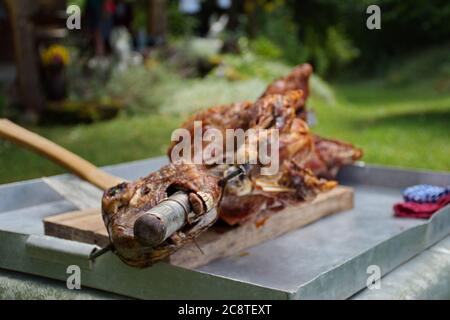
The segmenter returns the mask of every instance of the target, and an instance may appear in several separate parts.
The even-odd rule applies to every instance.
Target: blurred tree
[[[338,30],[340,37],[353,44],[359,49],[360,53],[357,60],[358,64],[372,72],[374,68],[374,61],[377,61],[377,65],[381,66],[395,55],[401,55],[431,45],[439,45],[450,40],[450,2],[446,0],[429,1],[425,0],[411,0],[407,1],[397,0],[308,0],[300,1],[288,0],[288,4],[294,11],[295,21],[299,26],[299,35],[301,40],[305,39],[308,32],[314,32],[321,42],[326,38],[326,34],[330,28]],[[381,7],[381,30],[368,30],[366,26],[366,20],[368,16],[366,12],[367,7],[373,3]]]
[[[38,58],[35,40],[34,28],[31,22],[31,16],[37,9],[37,5],[31,5],[29,1],[25,0],[5,0],[9,11],[11,24],[13,32],[14,49],[18,80],[18,85],[21,102],[25,107],[27,118],[32,121],[36,120],[39,113],[43,110],[44,104],[44,98],[40,82],[38,68]]]
[[[165,42],[167,34],[167,0],[149,0],[149,17],[148,21],[149,25],[149,32],[150,36],[154,39],[155,43],[157,44]]]
[[[249,20],[247,28],[250,38],[258,38],[253,47],[266,52],[270,51],[275,52],[270,48],[269,41],[279,47],[282,53],[280,57],[292,65],[307,61],[314,65],[316,72],[323,75],[332,73],[349,63],[359,54],[345,31],[345,25],[341,25],[338,19],[333,19],[335,12],[324,10],[320,16],[313,7],[319,3],[314,0],[302,1],[276,0],[245,1],[244,11]]]

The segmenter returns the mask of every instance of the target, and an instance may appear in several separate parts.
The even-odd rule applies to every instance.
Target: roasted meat
[[[267,164],[259,160],[250,164],[246,175],[232,180],[224,187],[219,181],[234,166],[239,164],[240,155],[247,160],[255,153],[260,154],[260,149],[251,147],[260,142],[247,136],[230,150],[225,148],[226,152],[214,154],[213,160],[202,155],[203,163],[180,161],[171,157],[180,140],[171,143],[168,153],[172,163],[149,175],[134,182],[123,183],[105,192],[102,204],[103,218],[116,253],[127,264],[140,267],[147,266],[166,257],[211,226],[218,217],[230,225],[242,223],[259,215],[268,215],[282,209],[286,206],[313,199],[318,193],[335,187],[337,183],[332,180],[341,166],[351,163],[362,157],[362,151],[347,143],[320,137],[311,133],[306,121],[306,103],[309,93],[308,81],[313,69],[308,63],[297,67],[288,75],[273,82],[256,102],[249,101],[219,106],[198,112],[188,119],[181,127],[189,133],[192,149],[187,151],[191,154],[195,153],[195,133],[198,128],[202,136],[209,129],[214,129],[226,136],[227,129],[239,129],[247,134],[252,130],[266,130],[269,135],[277,134],[276,157],[279,161],[278,170],[271,174],[263,174],[263,170],[267,168]],[[146,247],[137,241],[133,233],[134,222],[155,205],[179,189],[189,193],[189,200],[194,211],[192,217],[188,218],[186,225],[161,244],[153,248]],[[275,146],[269,138],[271,148]],[[202,141],[203,147],[209,143]],[[214,206],[218,210],[209,210]]]
[[[322,164],[319,168],[315,168],[313,163],[307,164],[314,172],[318,176],[330,179],[335,178],[340,168],[346,165],[349,165],[362,158],[363,154],[362,150],[353,146],[352,144],[333,139],[326,138],[316,135],[313,136],[317,157]]]
[[[138,267],[148,266],[167,257],[186,242],[193,239],[200,233],[208,228],[216,221],[217,215],[214,210],[207,212],[208,207],[215,207],[218,203],[222,190],[219,184],[219,177],[212,175],[201,166],[190,164],[169,164],[161,169],[133,182],[120,184],[106,191],[102,200],[102,207],[103,219],[116,254],[127,264]],[[186,225],[158,247],[150,248],[141,245],[134,236],[133,229],[135,221],[151,208],[178,190],[189,192],[189,199],[194,212]],[[213,203],[205,203],[211,199]]]
[[[246,132],[250,129],[277,129],[279,133],[279,170],[276,174],[268,176],[260,174],[261,165],[256,165],[248,175],[232,182],[226,188],[218,209],[221,219],[231,225],[244,222],[265,211],[276,211],[297,202],[313,199],[318,192],[331,189],[338,183],[332,180],[336,175],[340,167],[354,162],[362,157],[362,151],[350,144],[320,137],[311,133],[306,122],[306,99],[309,94],[308,80],[312,72],[312,68],[308,63],[295,67],[290,74],[273,82],[255,103],[247,102],[237,103],[215,107],[197,112],[181,126],[190,132],[190,137],[194,137],[194,122],[202,121],[202,134],[212,127],[225,134],[226,129],[242,129]],[[173,148],[179,141],[175,141],[169,147],[168,154],[171,158]],[[233,152],[238,153],[240,149],[237,145]],[[230,159],[229,155],[224,153],[223,158]]]
[[[295,90],[282,94],[264,95],[253,104],[244,103],[231,105],[231,108],[218,107],[203,111],[191,118],[184,126],[190,131],[193,138],[193,121],[203,120],[202,127],[204,131],[212,126],[222,132],[229,128],[249,130],[250,129],[277,129],[279,133],[279,171],[275,174],[269,176],[260,174],[261,165],[255,165],[248,175],[232,182],[226,188],[218,209],[220,218],[231,225],[244,222],[261,212],[271,210],[275,211],[281,209],[287,205],[314,198],[318,192],[330,189],[336,185],[335,181],[330,181],[316,177],[311,169],[306,165],[314,159],[319,162],[318,156],[315,151],[314,139],[305,121],[300,118],[296,113],[303,100],[303,91]],[[233,122],[225,116],[232,110]],[[326,171],[326,163],[320,162],[322,165],[321,170]],[[238,153],[241,148],[237,145],[234,152]],[[211,123],[210,119],[221,119]],[[169,156],[171,153],[171,148],[169,148]],[[247,151],[251,148],[243,148]],[[223,158],[229,158],[227,154]],[[224,122],[227,127],[223,127]]]
[[[301,90],[303,93],[302,98],[295,107],[297,115],[304,120],[306,120],[307,113],[306,112],[305,104],[310,92],[309,87],[309,79],[312,74],[313,70],[310,64],[305,63],[298,66],[293,69],[288,75],[277,80],[268,86],[266,90],[261,97],[269,95],[278,94],[284,94],[290,91],[295,90]]]

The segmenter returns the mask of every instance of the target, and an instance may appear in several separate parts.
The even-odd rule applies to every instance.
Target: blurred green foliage
[[[266,81],[270,81],[283,75],[289,71],[290,67],[282,61],[266,57],[271,55],[266,52],[261,55],[252,50],[248,46],[248,40],[245,38],[241,38],[239,42],[243,52],[239,55],[233,55],[229,54],[223,56],[223,62],[228,65],[236,69],[243,78],[258,78]]]
[[[400,58],[395,58],[390,61],[388,65],[388,71],[386,75],[386,79],[390,85],[400,85],[411,84],[415,82],[422,82],[431,80],[432,89],[436,89],[441,91],[450,90],[450,45],[443,45],[439,46],[435,46],[412,53],[408,59]]]
[[[393,57],[407,55],[428,46],[438,45],[450,41],[450,2],[446,0],[425,1],[421,0],[349,0],[345,1],[337,0],[307,0],[299,1],[289,0],[285,3],[293,10],[293,15],[299,27],[299,35],[300,41],[308,37],[312,30],[316,38],[330,57],[334,56],[328,50],[333,39],[339,39],[335,42],[339,48],[336,52],[340,52],[335,57],[341,56],[344,62],[348,62],[350,57],[354,57],[354,66],[360,71],[372,74],[377,71],[384,72],[387,65]],[[381,10],[381,30],[367,30],[366,25],[366,20],[369,16],[366,12],[368,5],[378,5]],[[338,35],[328,34],[331,27]],[[357,49],[359,54],[356,56],[352,47]],[[333,59],[332,64],[338,61]],[[325,40],[329,36],[329,41]]]
[[[275,44],[268,38],[263,36],[259,36],[251,42],[251,48],[254,52],[256,54],[262,57],[270,59],[277,59],[283,56],[283,51]]]
[[[146,29],[148,25],[148,10],[147,8],[148,2],[144,0],[134,0],[132,28],[135,30]]]
[[[246,30],[253,30],[250,35],[250,47],[254,53],[262,57],[275,60],[279,59],[292,66],[307,61],[313,64],[317,73],[321,75],[329,75],[341,69],[358,56],[359,52],[346,32],[345,28],[338,23],[322,25],[310,24],[299,18],[297,10],[303,3],[281,0],[260,0],[253,2],[245,2],[244,9],[247,16],[246,23]]]
[[[284,60],[291,64],[296,64],[307,59],[308,54],[302,44],[302,39],[299,38],[299,27],[297,23],[295,23],[295,18],[291,9],[289,6],[285,5],[283,1],[278,1],[277,5],[267,7],[267,4],[258,6],[255,9],[256,21],[258,28],[258,33],[261,37],[265,37],[270,41],[277,45],[281,50],[282,54],[281,55]]]
[[[428,47],[450,42],[450,2],[446,0],[427,1],[423,0],[310,0],[248,0],[236,2],[234,12],[238,26],[227,32],[226,37],[247,37],[251,39],[250,46],[255,54],[271,59],[282,59],[286,64],[293,65],[306,61],[313,64],[317,73],[323,76],[333,76],[351,67],[363,73],[385,72],[385,68],[394,57],[401,56]],[[179,0],[167,0],[168,29],[170,38],[188,37],[198,33],[205,14],[189,15],[179,12]],[[135,30],[147,25],[147,0],[133,0],[134,12],[133,26]],[[367,7],[374,4],[381,7],[381,30],[366,29]],[[202,0],[202,6],[206,8],[212,7],[216,0]],[[83,7],[86,0],[69,0],[68,4],[77,4]]]
[[[194,16],[186,15],[179,11],[179,6],[178,1],[169,1],[168,6],[168,17],[167,15],[168,23],[168,28],[170,35],[175,37],[184,36],[189,36],[194,34],[195,29],[198,25],[198,21]]]
[[[86,0],[67,0],[67,6],[72,5],[76,5],[78,6],[83,10],[85,7]]]
[[[309,61],[314,65],[316,72],[324,76],[333,76],[339,73],[349,65],[361,73],[384,72],[391,59],[431,46],[450,42],[450,2],[443,0],[430,1],[418,0],[405,1],[401,0],[311,0],[256,0],[244,2],[243,11],[247,17],[245,29],[254,43],[252,47],[257,53],[270,58],[280,58],[289,64],[297,64],[304,61]],[[369,30],[366,26],[366,21],[369,16],[366,12],[367,6],[375,4],[381,8],[381,30]]]

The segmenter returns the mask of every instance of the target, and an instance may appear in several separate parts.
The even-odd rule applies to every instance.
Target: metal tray
[[[340,183],[355,187],[355,208],[323,219],[293,232],[251,248],[238,255],[220,259],[198,269],[185,269],[162,263],[143,270],[128,267],[112,254],[105,254],[92,265],[88,258],[92,245],[44,236],[42,221],[44,217],[87,206],[99,202],[101,192],[84,184],[70,174],[9,184],[0,186],[0,268],[28,273],[65,281],[68,276],[66,270],[68,265],[76,264],[82,268],[81,282],[83,286],[138,298],[210,298],[229,299],[236,298],[309,299],[346,299],[366,287],[368,265],[378,265],[383,276],[443,238],[450,234],[450,207],[443,208],[429,220],[403,219],[393,218],[391,205],[401,200],[401,189],[411,184],[424,183],[450,185],[450,174],[357,165],[344,168],[339,175]],[[133,179],[145,175],[166,163],[166,159],[161,157],[104,168],[109,172],[127,179]],[[70,183],[78,188],[73,197],[69,195],[64,198],[49,186],[56,183]],[[81,193],[86,193],[85,197],[76,197]]]

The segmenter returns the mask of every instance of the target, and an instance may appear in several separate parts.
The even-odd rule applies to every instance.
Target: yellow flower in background
[[[45,49],[41,54],[41,60],[44,65],[60,64],[67,65],[70,61],[70,54],[67,48],[61,45],[51,45],[51,46]]]
[[[274,3],[270,2],[267,2],[264,6],[264,10],[267,12],[272,12],[274,9]]]
[[[222,61],[222,57],[220,55],[216,54],[214,55],[212,55],[208,57],[208,62],[213,65],[219,65]]]

